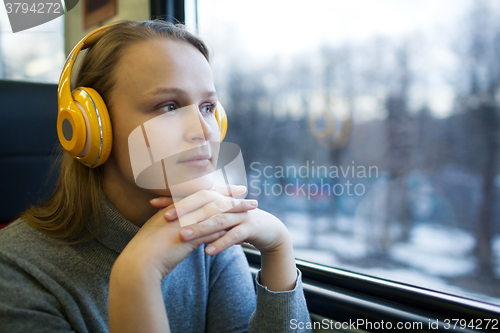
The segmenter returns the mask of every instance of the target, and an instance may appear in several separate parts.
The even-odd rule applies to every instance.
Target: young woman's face
[[[173,184],[170,180],[185,179],[196,179],[189,184],[191,191],[211,188],[212,178],[200,176],[214,170],[218,151],[213,151],[214,143],[220,142],[220,131],[214,114],[217,98],[210,66],[202,53],[189,43],[165,39],[154,39],[130,45],[118,63],[114,75],[116,84],[110,93],[109,100],[113,134],[113,144],[110,157],[104,166],[113,174],[113,182],[124,181],[123,188],[140,187],[135,183],[129,152],[129,134],[144,123],[143,129],[147,132],[148,140],[153,140],[148,132],[147,124],[153,124],[158,119],[162,119],[164,128],[160,126],[162,158],[166,158],[163,164],[169,184]],[[171,185],[165,190],[160,190],[162,183],[156,189],[146,190],[157,195],[177,196]],[[184,162],[200,154],[207,154],[211,156],[207,162]]]

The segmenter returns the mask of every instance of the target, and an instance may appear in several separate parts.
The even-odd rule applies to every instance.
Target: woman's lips
[[[210,165],[211,165],[211,160],[209,159],[201,159],[197,160],[193,160],[182,162],[180,162],[180,164],[188,166],[201,168],[205,168]]]

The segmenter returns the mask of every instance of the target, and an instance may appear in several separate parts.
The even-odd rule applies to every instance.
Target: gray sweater
[[[57,245],[48,241],[48,236],[30,226],[20,218],[0,231],[0,332],[108,332],[108,292],[110,271],[119,254],[140,228],[126,220],[103,194],[102,202],[104,217],[100,234],[91,241],[77,245]],[[259,283],[260,271],[255,280],[255,288],[242,247],[235,245],[215,256],[207,256],[202,245],[185,258],[162,282],[162,291],[171,332],[298,332],[290,328],[290,320],[295,319],[299,322],[310,321],[301,281],[301,272],[297,269],[298,276],[295,288],[289,291],[274,292]]]

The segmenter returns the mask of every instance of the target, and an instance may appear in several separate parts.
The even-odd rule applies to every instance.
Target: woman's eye
[[[160,110],[164,111],[165,112],[170,112],[176,109],[175,105],[173,104],[168,104],[166,105],[165,105],[161,107],[160,106]]]
[[[202,107],[202,111],[206,113],[211,113],[215,111],[215,106],[217,105],[213,104],[208,104],[210,105],[206,105]]]

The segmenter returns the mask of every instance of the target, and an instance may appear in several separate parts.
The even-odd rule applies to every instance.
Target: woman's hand
[[[212,244],[206,248],[206,254],[214,255],[236,244],[247,242],[255,246],[261,253],[261,276],[260,283],[275,291],[291,290],[295,286],[297,274],[291,238],[284,224],[272,214],[259,209],[250,209],[239,210],[232,207],[232,199],[210,191],[200,191],[181,200],[175,204],[175,210],[165,216],[168,220],[175,221],[180,218],[186,226],[180,229],[179,233],[180,239],[184,242],[191,242],[197,239],[207,240],[208,235],[221,235],[214,239]],[[163,198],[159,198],[153,205],[161,206]],[[254,202],[257,207],[257,201],[245,201],[245,205]]]
[[[127,245],[117,259],[113,268],[116,271],[141,272],[140,274],[146,275],[150,278],[155,276],[155,280],[160,281],[168,274],[185,258],[195,249],[204,243],[208,243],[216,240],[225,234],[226,230],[220,228],[211,232],[206,232],[202,235],[195,237],[191,237],[189,240],[181,238],[181,228],[179,223],[170,223],[165,218],[165,214],[173,203],[172,198],[167,198],[163,197],[159,202],[152,203],[153,206],[170,205],[163,209],[161,209],[142,226],[139,231]],[[212,190],[204,191],[206,197],[215,198],[220,202],[228,202],[235,199],[228,197],[227,187],[220,187]],[[251,200],[239,200],[242,202],[236,207],[230,210],[234,212],[242,212],[254,208],[250,204]],[[246,187],[231,186],[231,194],[236,195],[245,193]],[[192,194],[197,198],[196,194]]]
[[[169,214],[164,216],[171,221],[182,220],[183,224],[188,226],[181,228],[179,235],[184,242],[191,242],[199,238],[206,240],[208,235],[219,234],[223,237],[217,237],[211,245],[206,248],[207,254],[214,255],[236,244],[247,242],[253,245],[263,253],[270,253],[276,250],[284,243],[289,240],[289,233],[283,223],[273,215],[257,208],[257,200],[248,200],[246,204],[253,205],[251,210],[232,209],[231,198],[212,191],[199,191],[175,203],[175,209],[168,208]],[[168,198],[159,198],[151,203],[156,207],[166,206]]]

